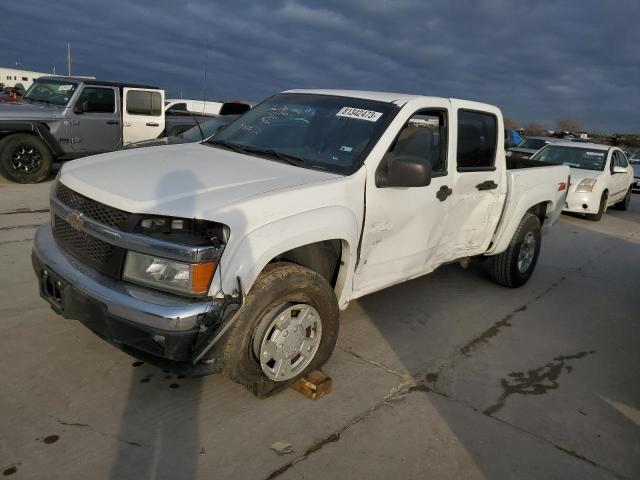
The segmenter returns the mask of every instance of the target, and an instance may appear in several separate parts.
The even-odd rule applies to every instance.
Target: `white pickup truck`
[[[132,355],[158,365],[192,374],[221,372],[264,397],[324,364],[332,354],[338,334],[340,309],[346,309],[351,300],[429,272],[446,263],[488,258],[494,280],[512,288],[524,284],[533,272],[540,249],[542,233],[558,219],[570,181],[568,166],[518,160],[509,165],[505,161],[502,114],[497,107],[468,101],[401,94],[354,91],[294,90],[273,96],[219,132],[208,143],[157,147],[103,154],[65,164],[51,190],[51,223],[38,228],[32,257],[42,296],[63,316],[79,320],[103,338]]]

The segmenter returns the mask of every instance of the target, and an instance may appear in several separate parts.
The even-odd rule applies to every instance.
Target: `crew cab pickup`
[[[569,166],[505,161],[502,112],[494,106],[463,100],[360,91],[292,90],[270,97],[204,143],[155,147],[104,154],[65,164],[51,191],[52,223],[39,227],[33,244],[33,263],[42,296],[64,317],[80,320],[98,335],[137,358],[190,374],[221,372],[264,397],[327,362],[334,348],[339,330],[339,311],[359,297],[431,272],[445,263],[487,258],[493,278],[505,287],[520,287],[531,277],[539,254],[543,233],[560,217],[569,182]]]
[[[51,174],[52,161],[72,159],[94,154],[117,150],[130,143],[157,138],[165,128],[165,115],[163,105],[164,91],[152,86],[100,81],[82,78],[57,76],[37,78],[19,103],[0,103],[0,173],[10,180],[21,183],[34,183],[43,181]]]

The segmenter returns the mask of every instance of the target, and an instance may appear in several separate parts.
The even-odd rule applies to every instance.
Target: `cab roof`
[[[435,97],[413,94],[385,92],[372,91],[354,90],[326,89],[296,89],[292,90],[288,90],[282,93],[312,94],[323,95],[341,96],[390,103],[401,106],[412,100],[420,98],[437,98],[441,100],[452,101],[463,101],[467,103],[472,103],[480,107],[493,107],[490,105],[481,103],[462,100],[451,98]]]
[[[37,78],[37,80],[67,81],[77,82],[81,82],[86,85],[106,86],[117,87],[154,89],[158,89],[158,87],[149,85],[128,83],[107,81],[100,81],[98,80],[80,77],[56,76],[42,76]]]
[[[592,150],[608,151],[610,148],[615,148],[610,145],[601,144],[597,143],[589,142],[582,142],[562,141],[552,143],[555,146],[567,147],[582,148]]]

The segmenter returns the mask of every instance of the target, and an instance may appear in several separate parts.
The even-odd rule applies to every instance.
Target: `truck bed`
[[[519,158],[515,158],[505,157],[506,161],[506,166],[507,170],[513,170],[525,168],[534,168],[538,167],[551,166],[556,165],[551,163],[535,160]]]

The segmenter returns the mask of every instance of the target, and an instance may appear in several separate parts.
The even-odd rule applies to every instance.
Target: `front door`
[[[112,151],[118,149],[121,144],[121,128],[118,92],[117,88],[111,87],[85,86],[80,93],[71,113],[71,147],[73,151],[89,154]]]
[[[627,192],[629,185],[629,176],[625,173],[614,173],[613,170],[615,166],[626,167],[628,166],[627,162],[620,151],[614,150],[611,154],[610,165],[608,174],[610,177],[609,205],[616,203],[622,199],[623,199]]]
[[[358,264],[354,278],[354,293],[359,296],[429,272],[440,264],[441,240],[450,203],[451,185],[451,175],[447,171],[447,151],[449,130],[447,126],[447,103],[443,103],[442,108],[432,108],[415,111],[406,122],[385,156],[383,162],[391,156],[410,156],[430,163],[433,171],[431,185],[423,187],[401,188],[380,188],[375,185],[375,172],[367,172],[366,210]]]
[[[164,121],[164,93],[158,90],[138,88],[123,88],[123,94],[124,98],[123,105],[123,134],[124,144],[157,138],[163,131],[165,126]]]

